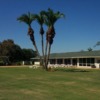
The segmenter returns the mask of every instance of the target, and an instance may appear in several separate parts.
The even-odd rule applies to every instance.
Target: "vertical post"
[[[100,62],[97,61],[100,59],[94,58],[94,66],[95,64],[96,68],[100,68]]]
[[[71,67],[72,65],[72,61],[73,59],[71,57]]]
[[[77,67],[79,67],[79,58],[77,58]]]
[[[55,64],[57,64],[57,59],[55,59]]]
[[[22,65],[26,64],[24,63],[26,62],[22,61]]]
[[[63,57],[63,64],[65,64],[65,61]]]

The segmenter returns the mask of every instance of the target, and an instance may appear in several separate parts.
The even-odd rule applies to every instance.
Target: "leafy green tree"
[[[20,47],[21,46],[17,46],[19,45],[15,44],[13,40],[9,39],[7,40],[5,40],[1,43],[0,50],[1,51],[0,56],[6,56],[10,58],[8,59],[12,62],[14,62],[22,59],[23,55],[22,57],[22,51]]]
[[[2,43],[0,41],[0,56],[2,53]]]
[[[0,61],[4,61],[5,62],[9,57],[9,63],[14,63],[19,62],[25,60],[30,60],[30,58],[34,57],[38,56],[37,55],[36,51],[34,51],[31,49],[24,49],[26,48],[22,49],[21,48],[19,45],[15,44],[13,40],[9,39],[7,40],[2,41],[4,42],[0,42],[0,58],[1,60]]]
[[[30,58],[36,57],[37,56],[36,51],[31,50],[33,49],[28,49],[24,48],[23,50],[22,48],[23,56],[23,60],[27,61],[28,60],[29,62]]]

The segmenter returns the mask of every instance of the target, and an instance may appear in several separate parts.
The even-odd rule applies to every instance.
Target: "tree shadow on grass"
[[[71,69],[67,68],[69,69],[65,68],[67,69],[63,69],[57,68],[59,69],[55,69],[55,71],[68,72],[91,72],[89,70],[81,69],[69,68]]]

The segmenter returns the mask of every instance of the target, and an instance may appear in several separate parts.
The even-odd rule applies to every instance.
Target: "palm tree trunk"
[[[45,65],[44,64],[44,58],[45,60],[44,53],[44,46],[43,35],[41,35],[41,41],[42,49],[43,61],[42,59],[43,69]]]
[[[40,54],[37,47],[36,42],[35,44],[33,43],[35,49],[39,57],[41,58]]]
[[[33,34],[31,36],[30,34],[30,39],[32,42],[36,51],[38,56],[39,56],[40,60],[40,65],[42,61],[42,59],[37,47]]]
[[[45,53],[44,62],[45,65],[45,69],[48,70],[47,65],[47,55],[48,45],[48,41],[46,41]]]
[[[46,65],[48,66],[49,59],[50,55],[51,48],[51,44],[49,44],[49,47],[48,52]]]
[[[40,59],[40,66],[42,63],[42,59],[37,47],[36,43],[34,46],[37,53]]]

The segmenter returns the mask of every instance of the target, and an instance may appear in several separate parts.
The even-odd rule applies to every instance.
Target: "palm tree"
[[[40,30],[41,40],[42,50],[43,60],[43,64],[42,62],[44,68],[44,37],[43,39],[44,31],[43,26],[44,22],[44,18],[43,11],[41,11],[40,14],[37,14],[32,17],[36,17],[35,18],[40,26]]]
[[[87,50],[90,52],[90,51],[94,51],[93,50],[90,46]]]
[[[54,25],[59,18],[64,17],[64,14],[60,13],[59,11],[55,13],[54,11],[53,13],[53,10],[49,8],[47,12],[44,12],[45,18],[45,24],[47,25],[48,29],[46,33],[46,45],[45,54],[46,58],[45,56],[46,60],[46,62],[45,66],[48,71],[48,68],[47,67],[50,54],[51,48],[52,43],[53,45],[53,40],[55,36],[56,32],[55,34],[55,30]],[[47,48],[48,50],[48,56],[47,53]],[[49,49],[48,47],[49,44]]]
[[[35,40],[34,35],[34,31],[31,26],[32,22],[36,19],[32,16],[35,16],[29,12],[28,14],[24,14],[18,18],[17,19],[18,21],[23,22],[28,25],[28,35],[30,36],[30,40],[31,40],[37,53],[41,60],[41,57],[38,50]]]
[[[100,41],[99,41],[93,46],[95,47],[100,45]]]

